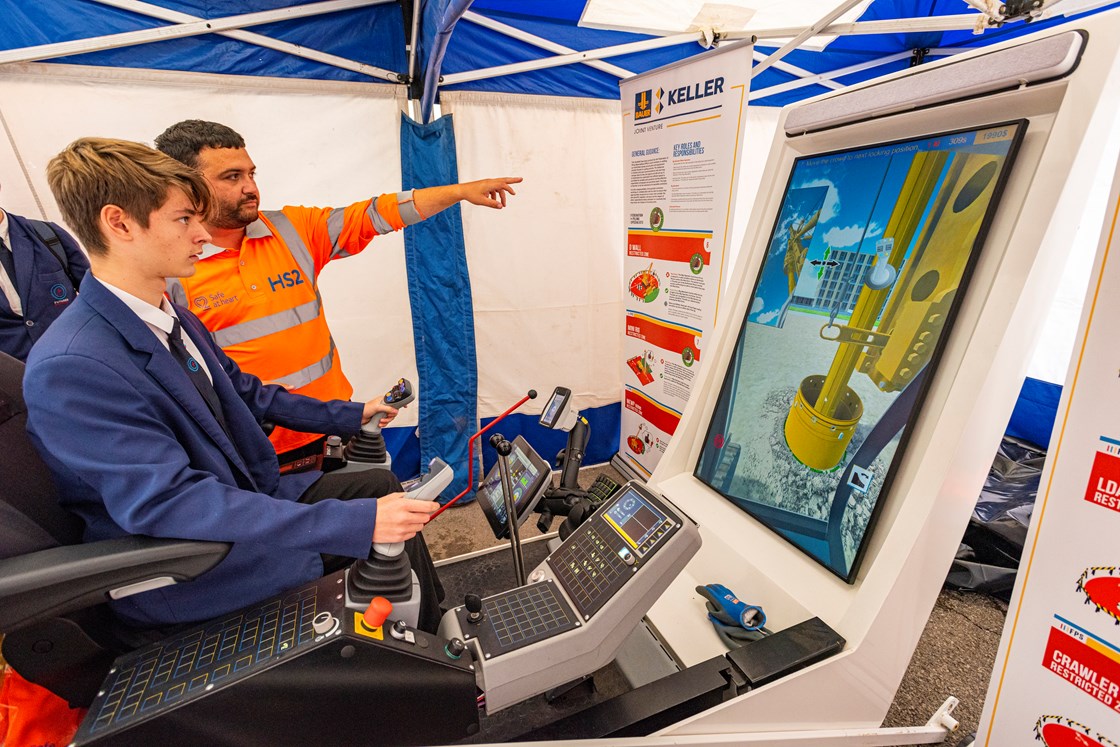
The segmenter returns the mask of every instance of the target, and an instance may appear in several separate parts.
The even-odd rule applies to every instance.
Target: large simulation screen
[[[1001,192],[1027,122],[1021,121],[799,158],[794,163],[751,300],[695,470],[695,476],[839,576],[852,582],[880,505],[914,423]]]

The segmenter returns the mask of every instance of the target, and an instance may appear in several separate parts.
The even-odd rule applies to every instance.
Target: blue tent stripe
[[[474,320],[460,209],[457,204],[404,231],[408,281],[419,382],[419,418],[420,464],[425,468],[432,458],[440,457],[456,470],[456,478],[442,498],[447,500],[465,489],[468,458],[467,441],[477,429],[477,371]],[[451,115],[422,125],[403,115],[400,134],[402,174],[405,190],[458,183],[455,140]]]

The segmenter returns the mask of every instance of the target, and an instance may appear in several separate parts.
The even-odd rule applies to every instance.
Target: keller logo
[[[1104,451],[1096,451],[1084,499],[1099,506],[1120,512],[1120,457]],[[1113,439],[1100,438],[1107,445],[1114,443]]]
[[[200,309],[204,309],[209,306],[209,302],[208,298],[204,295],[200,295],[193,300],[193,304]]]
[[[67,298],[68,294],[66,287],[63,284],[57,283],[51,286],[50,291],[51,295],[55,301],[61,301]]]

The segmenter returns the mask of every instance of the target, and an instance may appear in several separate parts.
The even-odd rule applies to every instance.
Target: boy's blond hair
[[[101,138],[81,138],[70,145],[50,161],[47,168],[48,182],[65,220],[91,255],[105,255],[109,248],[100,229],[100,214],[104,205],[116,205],[147,229],[150,214],[165,204],[171,187],[183,190],[203,219],[209,213],[212,199],[208,183],[199,172],[154,149],[136,142]]]

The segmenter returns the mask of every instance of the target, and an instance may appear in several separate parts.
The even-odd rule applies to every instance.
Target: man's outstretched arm
[[[516,194],[511,185],[522,182],[522,177],[501,177],[458,184],[416,189],[413,194],[414,206],[421,216],[427,218],[459,202],[464,201],[477,205],[498,209],[505,207],[507,203],[507,194],[512,195]]]

